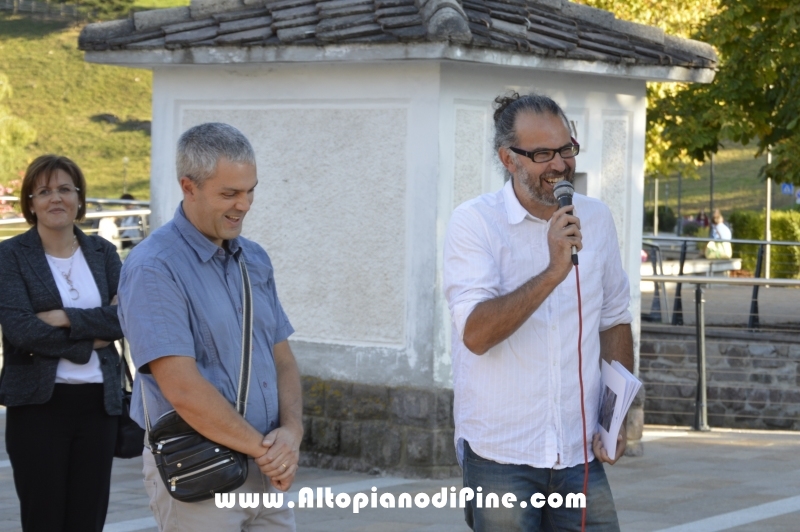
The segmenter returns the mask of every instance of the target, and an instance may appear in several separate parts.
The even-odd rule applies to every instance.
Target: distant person
[[[0,323],[3,335],[4,365],[0,379],[0,404],[6,405],[6,446],[13,471],[14,483],[19,501],[23,532],[102,531],[107,512],[113,455],[122,402],[119,355],[113,342],[123,336],[117,316],[116,296],[121,264],[115,248],[102,238],[84,234],[75,223],[85,216],[86,181],[79,167],[67,157],[47,155],[36,158],[26,171],[21,188],[20,207],[27,222],[32,226],[28,231],[0,243]]]
[[[141,216],[127,216],[121,220],[120,231],[121,249],[128,249],[133,247],[143,239],[143,233],[141,225]],[[123,200],[135,201],[135,197],[129,193],[125,193],[119,198]],[[135,209],[136,205],[125,205],[125,209]]]
[[[701,228],[702,227],[708,227],[709,225],[709,221],[704,209],[700,209],[702,210],[697,214],[695,220]]]
[[[713,240],[708,243],[705,254],[706,258],[713,259],[728,259],[732,257],[732,247],[730,241],[732,238],[732,233],[729,227],[724,223],[724,219],[719,209],[715,209],[712,216],[712,224],[710,228],[710,236]]]
[[[119,228],[118,228],[114,217],[108,216],[100,219],[97,231],[97,235],[109,241],[118,249],[120,248],[119,232]]]

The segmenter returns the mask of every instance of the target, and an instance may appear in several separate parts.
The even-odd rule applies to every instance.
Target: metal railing
[[[672,236],[644,237],[643,245],[651,249],[650,257],[654,275],[661,275],[661,279],[655,282],[655,289],[650,315],[646,317],[651,321],[669,322],[665,317],[669,315],[669,304],[666,291],[666,282],[676,283],[671,320],[672,325],[684,325],[682,289],[682,283],[688,282],[684,270],[687,259],[689,243],[707,243],[715,240],[711,238],[682,237]],[[773,280],[766,279],[770,275],[764,270],[765,257],[771,246],[800,247],[800,242],[734,239],[724,241],[736,245],[757,245],[757,255],[753,279],[764,279],[765,283],[748,282],[728,282],[722,284],[741,285],[752,285],[752,292],[747,329],[758,329],[760,325],[758,299],[760,286],[790,286]],[[680,243],[679,271],[676,276],[665,276],[663,262],[664,253],[661,244],[666,242]],[[703,278],[708,280],[713,273],[725,272],[725,268],[714,270],[714,265],[726,259],[709,259],[708,276]],[[643,275],[642,280],[649,281]],[[728,278],[729,281],[736,280]]]
[[[96,234],[101,228],[94,226],[94,221],[106,218],[123,218],[134,217],[139,219],[136,225],[116,226],[120,234],[127,230],[134,229],[141,230],[141,239],[149,235],[149,216],[152,212],[149,208],[149,202],[137,200],[126,200],[95,198],[86,198],[87,205],[97,205],[99,209],[87,210],[84,220],[79,225],[86,234]],[[19,225],[19,231],[14,231],[18,233],[27,230],[28,225],[24,217],[0,218],[0,231],[4,228],[12,229]],[[11,203],[18,202],[18,198],[13,196],[0,196],[0,201],[6,201]],[[113,239],[118,246],[123,242],[135,239],[126,236]],[[138,207],[119,210],[103,210],[104,206]],[[11,238],[14,234],[0,235],[0,240]]]
[[[81,20],[86,19],[86,13],[83,13],[77,4],[55,3],[32,0],[0,0],[0,10],[6,11],[10,11],[14,14],[22,13],[55,18],[74,20]]]
[[[697,377],[695,411],[693,429],[700,431],[710,430],[708,423],[706,363],[706,335],[704,286],[709,285],[726,285],[753,286],[756,291],[758,287],[765,286],[793,288],[800,288],[800,280],[792,279],[765,279],[710,277],[705,276],[682,276],[682,283],[695,284],[695,303],[696,321],[695,332],[697,352]],[[658,283],[675,282],[675,276],[655,275],[642,275],[640,280]]]

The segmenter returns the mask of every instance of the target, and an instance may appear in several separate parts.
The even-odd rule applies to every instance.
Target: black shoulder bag
[[[144,444],[145,431],[130,417],[131,391],[128,390],[125,378],[133,386],[134,381],[128,361],[127,351],[124,338],[122,342],[122,352],[121,363],[124,365],[122,395],[122,412],[119,419],[114,455],[115,457],[124,458],[133,458],[142,455]]]
[[[145,418],[151,451],[162,479],[171,497],[184,502],[195,502],[213,498],[216,493],[231,492],[245,483],[248,472],[248,456],[213,442],[196,431],[173,410],[162,415],[151,429],[145,402]],[[244,306],[243,314],[242,359],[238,386],[236,410],[244,418],[249,388],[252,347],[252,296],[250,283],[243,257],[239,261],[242,278]],[[142,384],[142,398],[144,403],[144,390]]]

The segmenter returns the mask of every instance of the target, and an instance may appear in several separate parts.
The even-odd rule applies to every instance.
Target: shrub
[[[698,222],[686,220],[682,224],[682,235],[687,236],[694,237],[698,236],[701,226]]]
[[[668,232],[674,232],[677,219],[673,209],[667,206],[662,205],[658,207],[659,219],[659,231]],[[646,209],[644,217],[644,226],[652,229],[654,226],[654,209]]]
[[[770,254],[771,260],[770,269],[772,278],[786,278],[793,279],[800,278],[800,246],[772,246]],[[800,212],[792,211],[773,211],[771,222],[772,240],[800,242]]]
[[[800,246],[770,246],[770,278],[800,278]],[[733,228],[733,239],[742,239],[763,240],[765,236],[765,214],[754,211],[734,211],[730,216],[729,220]],[[772,211],[771,222],[772,240],[783,241],[800,241],[800,212],[794,211]],[[742,258],[742,268],[751,271],[755,271],[758,249],[758,245],[740,244],[733,244],[734,256]]]

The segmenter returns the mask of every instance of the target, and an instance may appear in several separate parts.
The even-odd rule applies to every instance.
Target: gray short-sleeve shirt
[[[122,268],[118,292],[119,300],[118,312],[121,325],[129,344],[133,362],[138,369],[131,404],[131,417],[145,427],[139,380],[143,381],[151,424],[172,408],[145,366],[150,362],[165,356],[187,356],[195,358],[200,373],[233,404],[236,397],[242,345],[242,299],[241,274],[237,260],[244,260],[250,277],[253,295],[253,348],[249,394],[246,413],[246,420],[264,435],[279,425],[277,378],[272,346],[287,339],[294,331],[278,299],[271,262],[266,252],[257,244],[242,237],[227,241],[227,250],[214,245],[191,224],[179,206],[173,219],[157,230],[131,251]]]

